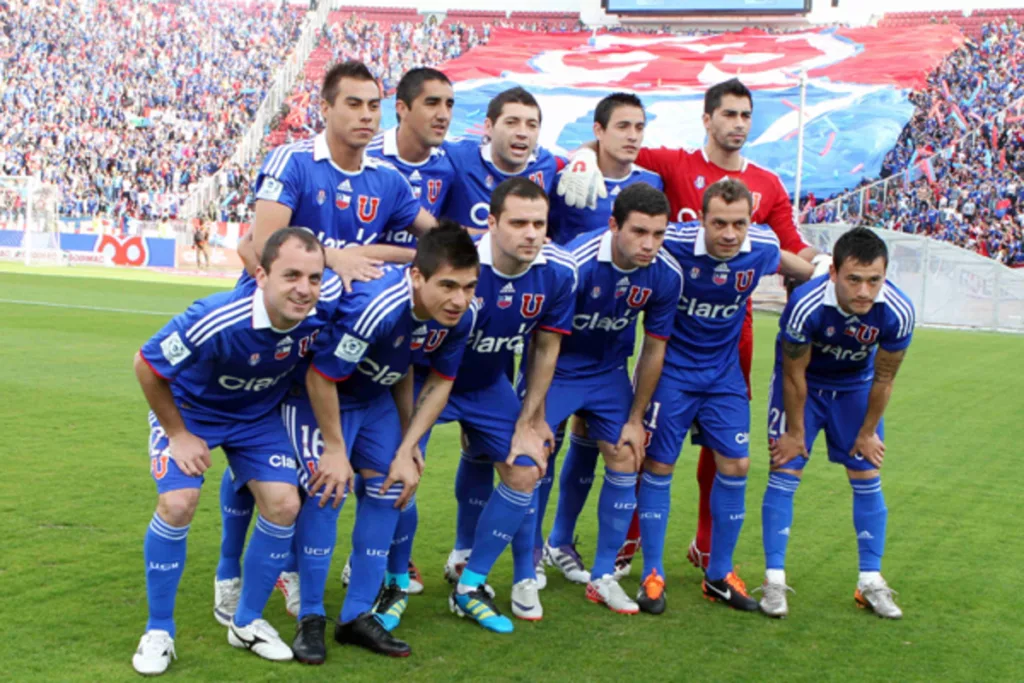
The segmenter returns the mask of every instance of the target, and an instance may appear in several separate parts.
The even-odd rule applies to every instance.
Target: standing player
[[[412,267],[388,268],[380,280],[356,284],[351,295],[343,297],[329,332],[320,337],[307,378],[308,397],[291,396],[283,409],[305,470],[301,477],[309,494],[298,517],[297,535],[302,592],[300,616],[293,648],[299,661],[319,665],[326,657],[324,634],[326,623],[323,595],[337,531],[338,506],[345,489],[319,491],[319,474],[306,483],[306,468],[311,472],[341,472],[350,480],[354,468],[362,478],[356,491],[359,498],[352,538],[351,580],[335,631],[335,640],[392,656],[409,656],[410,646],[390,634],[386,617],[371,610],[385,578],[387,559],[401,508],[412,496],[423,467],[417,444],[440,414],[473,325],[473,316],[462,315],[470,308],[479,267],[476,249],[465,230],[452,222],[421,238]],[[428,361],[444,382],[433,401],[422,400],[414,416],[412,377],[408,376],[414,347],[429,337],[433,348]],[[322,436],[323,454],[316,458],[317,428]]]
[[[553,196],[550,216],[552,240],[558,244],[567,244],[581,234],[608,228],[613,204],[624,189],[638,182],[644,182],[659,190],[664,189],[660,176],[635,164],[643,140],[646,118],[642,103],[634,94],[619,92],[606,96],[595,107],[593,130],[597,144],[597,163],[603,177],[606,194],[593,209],[568,206],[560,195]],[[567,579],[580,583],[587,583],[589,576],[576,549],[573,536],[576,519],[592,485],[599,451],[596,442],[587,435],[583,422],[578,418],[574,420],[568,449],[560,476],[559,512],[556,516],[547,548],[542,528],[547,503],[553,483],[555,456],[560,451],[562,430],[559,429],[551,462],[538,494],[537,533],[535,543],[535,554],[560,569]],[[563,169],[560,176],[568,171]]]
[[[827,270],[828,258],[803,241],[795,225],[793,208],[785,189],[777,175],[743,157],[741,151],[750,131],[753,108],[751,91],[736,78],[714,85],[705,93],[703,123],[708,136],[704,146],[694,150],[642,148],[637,158],[638,163],[662,176],[676,221],[699,220],[703,194],[710,185],[724,178],[738,178],[749,188],[753,201],[752,222],[770,226],[779,240],[783,249],[817,265],[816,275]],[[700,569],[707,568],[711,536],[710,494],[716,471],[712,449],[702,444],[697,473],[700,496],[697,534],[688,551],[688,559]],[[569,174],[563,174],[558,193],[564,193],[566,204],[584,207],[590,199],[593,203],[604,189],[592,150],[583,149],[573,158]],[[752,304],[750,300],[739,341],[741,363],[748,387],[753,353]],[[620,572],[628,573],[633,554],[640,543],[636,518],[627,543],[620,555]]]
[[[868,228],[856,228],[842,235],[834,246],[830,275],[817,277],[795,290],[780,319],[768,417],[771,470],[762,508],[763,537],[767,569],[760,608],[771,617],[788,615],[784,564],[793,516],[793,498],[819,430],[825,431],[829,461],[844,464],[853,490],[853,517],[858,547],[860,576],[855,594],[856,603],[886,618],[901,619],[902,613],[880,571],[888,520],[879,474],[885,454],[883,416],[892,392],[894,380],[911,341],[915,318],[913,304],[886,276],[888,257],[885,242]]]
[[[572,335],[564,341],[546,404],[546,418],[553,429],[572,413],[583,418],[605,461],[605,475],[598,506],[599,529],[596,555],[585,596],[620,613],[635,614],[640,608],[621,588],[614,576],[614,563],[636,505],[637,472],[644,456],[645,440],[644,413],[658,383],[681,292],[682,276],[678,263],[662,246],[667,231],[669,204],[663,193],[644,182],[631,185],[618,195],[608,227],[582,234],[569,245],[579,273]],[[559,497],[559,514],[572,518],[555,524],[573,527],[585,501],[564,488]],[[627,365],[636,343],[636,323],[642,312],[646,334],[635,374],[635,386],[630,383]]]
[[[743,323],[745,304],[763,275],[779,272],[804,281],[811,274],[811,266],[794,255],[781,252],[777,237],[764,226],[751,225],[752,196],[741,181],[728,179],[712,184],[704,194],[701,223],[680,224],[666,240],[665,247],[680,264],[685,279],[662,376],[647,411],[646,424],[650,436],[638,496],[638,510],[644,545],[644,579],[637,600],[642,610],[659,615],[666,607],[662,558],[670,505],[670,482],[687,431],[696,420],[714,454],[718,471],[711,494],[712,530],[711,555],[703,584],[704,596],[743,611],[758,609],[732,570],[732,556],[744,519],[750,419],[749,401],[737,345]]]
[[[177,589],[184,569],[187,535],[198,501],[204,473],[210,466],[210,450],[219,446],[225,450],[235,487],[249,487],[260,513],[245,558],[245,581],[240,590],[240,603],[228,626],[228,643],[272,660],[290,660],[293,653],[260,614],[290,553],[299,503],[294,453],[277,410],[304,345],[309,345],[325,320],[316,314],[324,268],[324,249],[308,231],[286,227],[271,235],[256,273],[256,283],[202,299],[175,318],[145,344],[135,358],[135,372],[149,405],[151,471],[157,485],[158,501],[144,544],[149,620],[132,664],[140,674],[163,674],[174,655],[175,624],[173,614]],[[340,282],[335,281],[334,296],[340,293]]]
[[[202,268],[201,260],[205,260],[207,270],[209,270],[210,264],[208,245],[209,239],[209,231],[205,224],[201,221],[197,221],[193,234],[194,248],[196,255],[196,264],[197,268]]]

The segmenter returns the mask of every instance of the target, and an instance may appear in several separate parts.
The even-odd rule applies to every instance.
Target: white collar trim
[[[265,296],[265,291],[259,287],[253,297],[252,324],[253,329],[261,330],[265,329],[269,329],[275,332],[288,332],[299,326],[300,322],[290,328],[282,330],[273,327],[266,307]],[[315,305],[307,314],[306,318],[316,315],[317,311]]]
[[[326,139],[326,132],[321,132],[315,137],[314,144],[313,157],[315,162],[320,162],[326,160],[330,163],[333,168],[346,175],[353,176],[360,174],[366,166],[365,152],[361,160],[360,167],[357,171],[347,171],[339,167],[333,160]]]

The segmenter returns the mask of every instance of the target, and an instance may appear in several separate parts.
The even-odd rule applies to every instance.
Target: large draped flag
[[[915,111],[908,98],[911,89],[925,87],[927,74],[964,40],[958,28],[948,25],[927,25],[910,30],[873,28],[815,30],[777,35],[751,30],[708,36],[664,36],[618,33],[537,33],[498,28],[489,42],[440,67],[456,82],[456,107],[450,135],[481,135],[488,101],[505,88],[520,84],[536,95],[543,112],[541,144],[558,152],[570,151],[591,138],[594,107],[602,97],[616,90],[633,90],[643,99],[648,113],[646,146],[691,147],[702,145],[706,136],[701,122],[704,90],[735,75],[754,91],[753,127],[743,154],[780,175],[790,192],[795,187],[800,71],[807,73],[803,190],[822,196],[849,189],[865,177],[877,177],[883,159]],[[383,125],[395,125],[393,100],[386,107]]]

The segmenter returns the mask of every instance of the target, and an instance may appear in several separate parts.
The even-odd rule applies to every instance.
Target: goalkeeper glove
[[[607,191],[602,174],[598,166],[596,153],[591,148],[583,147],[573,154],[566,167],[561,174],[556,193],[563,198],[567,206],[578,208],[596,209],[598,199],[607,197]]]

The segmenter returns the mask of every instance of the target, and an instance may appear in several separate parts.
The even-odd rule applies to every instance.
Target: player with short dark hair
[[[282,411],[300,459],[300,483],[308,494],[297,521],[301,602],[293,649],[298,660],[316,665],[326,658],[324,590],[336,539],[341,500],[354,479],[353,470],[360,476],[355,490],[359,500],[352,537],[351,580],[334,634],[335,640],[392,656],[409,656],[409,645],[390,634],[386,616],[372,610],[387,575],[387,560],[401,508],[411,500],[424,465],[417,445],[443,409],[475,320],[474,290],[480,270],[474,245],[461,226],[448,222],[420,239],[414,265],[388,268],[379,280],[355,284],[352,293],[342,298],[330,327],[319,337],[306,378],[307,397],[301,390],[287,397]],[[427,361],[437,377],[413,409],[412,353],[427,344]]]
[[[887,510],[881,489],[880,472],[885,454],[883,417],[893,389],[894,380],[912,338],[915,321],[914,305],[886,276],[888,256],[885,242],[870,229],[859,227],[844,233],[833,247],[833,264],[829,272],[795,289],[780,317],[768,414],[768,431],[771,467],[762,507],[763,540],[766,559],[766,575],[760,607],[767,616],[782,617],[788,614],[785,556],[793,522],[793,500],[818,433],[824,429],[829,461],[844,465],[853,491],[853,518],[859,554],[859,577],[854,600],[884,618],[903,617],[881,572],[887,525]]]
[[[331,304],[341,293],[341,282],[335,277],[324,283],[324,249],[312,234],[298,228],[284,228],[269,236],[267,257],[256,270],[256,282],[202,299],[174,318],[142,347],[135,359],[135,372],[149,405],[151,471],[157,486],[158,503],[144,543],[149,621],[132,662],[135,669],[146,676],[164,673],[174,655],[174,604],[186,557],[186,540],[213,447],[224,448],[235,488],[248,487],[255,499],[259,515],[245,558],[245,580],[240,589],[239,603],[228,623],[228,643],[272,660],[291,660],[292,651],[260,615],[290,552],[299,505],[295,455],[277,411],[303,350],[326,323]]]

